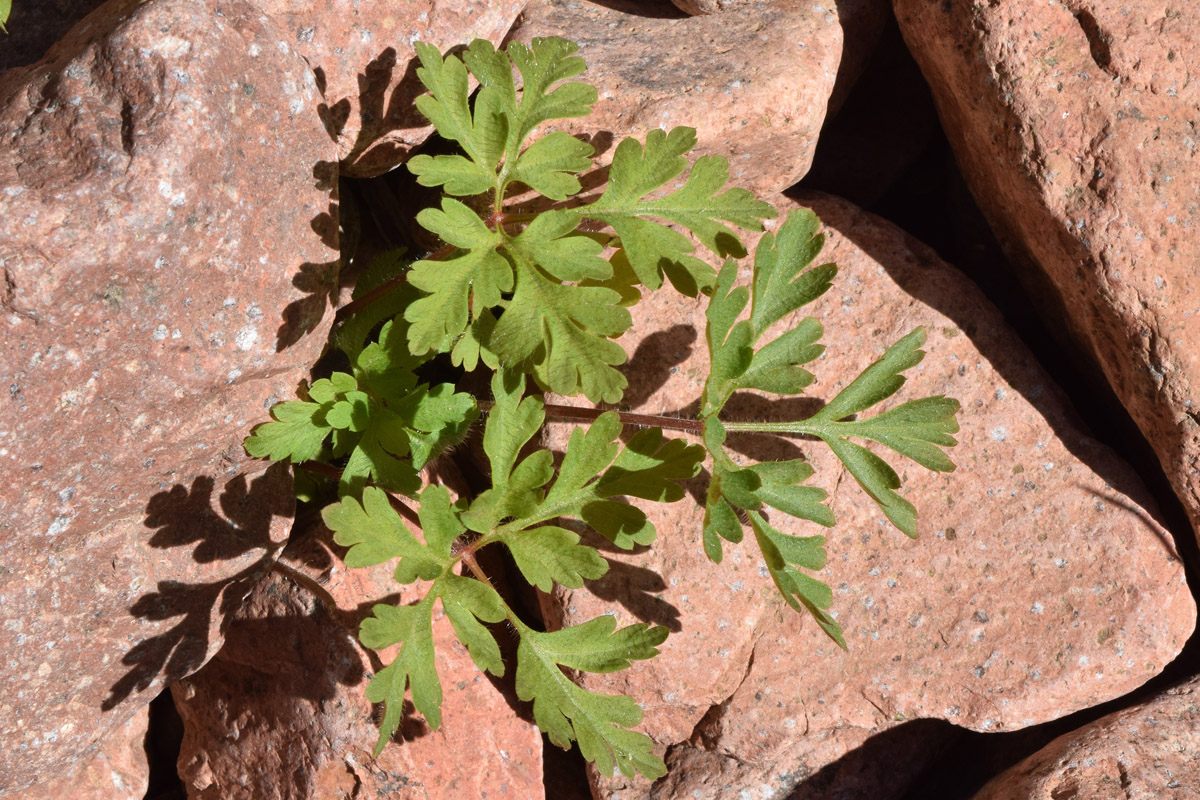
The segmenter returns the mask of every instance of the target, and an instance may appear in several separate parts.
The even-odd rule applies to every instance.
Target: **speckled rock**
[[[1149,440],[1198,531],[1200,520],[1200,339],[1200,160],[1197,156],[1197,127],[1200,123],[1200,84],[1191,73],[1200,61],[1200,6],[1156,0],[1049,2],[929,3],[922,0],[893,0],[902,31],[933,90],[943,124],[969,185],[1002,241],[1023,262],[1052,322],[1060,322],[1098,363],[1116,393]]]
[[[840,273],[829,293],[804,311],[824,322],[827,351],[815,365],[817,382],[806,396],[788,399],[734,398],[726,417],[778,420],[810,415],[893,342],[920,324],[928,330],[927,357],[911,374],[897,401],[941,393],[962,403],[955,473],[936,475],[894,456],[908,498],[919,509],[921,537],[911,541],[896,531],[824,447],[765,436],[729,440],[737,453],[758,461],[805,455],[818,470],[811,483],[826,489],[840,524],[827,532],[830,563],[819,576],[831,585],[850,651],[842,652],[806,618],[783,606],[751,542],[728,547],[724,564],[711,566],[699,552],[700,511],[687,501],[653,511],[660,538],[646,554],[611,553],[614,572],[583,590],[545,598],[547,615],[555,624],[575,623],[612,609],[625,623],[641,619],[673,626],[660,658],[614,676],[585,676],[589,685],[630,692],[646,709],[645,729],[665,750],[668,763],[685,765],[656,786],[595,776],[598,798],[735,798],[750,790],[781,796],[867,738],[909,719],[942,719],[978,731],[1011,730],[1051,719],[1120,696],[1145,682],[1177,654],[1193,628],[1196,610],[1170,537],[1156,521],[1146,491],[1130,468],[1081,431],[1066,400],[973,284],[899,230],[839,199],[809,194],[804,200],[823,219],[828,239],[820,259],[838,263]],[[693,413],[707,368],[702,309],[677,293],[658,292],[635,308],[635,323],[624,342],[635,353],[627,370],[632,385],[623,402],[644,413]],[[777,515],[773,524],[796,534],[816,534],[816,526]],[[549,434],[561,446],[566,425]],[[774,199],[784,212],[794,201]]]
[[[402,587],[391,578],[394,564],[365,569],[347,569],[329,531],[319,521],[294,536],[276,573],[259,585],[229,629],[224,647],[203,670],[172,688],[186,726],[179,768],[192,800],[215,798],[234,800],[334,800],[363,797],[402,800],[454,800],[486,797],[543,799],[540,732],[509,704],[516,703],[476,668],[437,605],[434,627],[437,666],[445,694],[442,725],[435,733],[410,709],[396,738],[376,760],[370,756],[378,735],[372,704],[363,697],[369,676],[395,656],[395,646],[378,656],[357,644],[358,626],[376,602],[409,603],[423,595],[418,586]]]
[[[307,60],[317,75],[325,100],[320,113],[337,141],[343,174],[352,177],[371,177],[388,171],[407,160],[410,151],[434,131],[412,104],[414,98],[425,91],[415,73],[415,41],[429,42],[444,51],[482,37],[498,45],[520,12],[525,0],[403,0],[383,3],[354,0],[331,0],[315,4],[306,0],[257,0],[257,4],[272,17],[286,33],[287,42]]]
[[[1194,678],[1143,703],[1112,714],[1062,736],[997,777],[974,796],[974,800],[1057,800],[1071,798],[1091,800],[1184,800],[1200,796],[1200,678]]]
[[[315,114],[320,95],[305,64],[261,11],[241,0],[155,0],[111,3],[85,20],[39,64],[6,72],[0,79],[0,314],[4,346],[0,350],[0,469],[7,478],[0,489],[0,640],[6,679],[0,683],[0,775],[11,792],[91,758],[106,732],[117,730],[167,683],[197,669],[220,644],[219,626],[286,538],[293,504],[287,470],[247,460],[240,442],[276,398],[288,397],[323,347],[331,315],[325,312],[338,256],[332,144]]]
[[[599,166],[609,163],[616,142],[630,135],[643,139],[648,130],[686,125],[699,131],[695,155],[718,154],[731,159],[731,183],[761,193],[781,190],[796,182],[808,170],[842,55],[843,28],[835,11],[804,0],[746,3],[733,13],[666,19],[643,15],[642,4],[629,0],[585,4],[576,0],[531,0],[511,37],[526,42],[537,36],[560,35],[577,42],[589,68],[583,78],[598,88],[600,98],[589,118],[555,121],[553,127],[588,136],[597,149]]]
[[[149,767],[146,745],[149,711],[148,707],[143,706],[107,736],[102,746],[88,758],[66,772],[45,776],[34,785],[23,791],[0,791],[0,795],[7,800],[45,800],[50,797],[56,800],[143,800],[149,787]]]

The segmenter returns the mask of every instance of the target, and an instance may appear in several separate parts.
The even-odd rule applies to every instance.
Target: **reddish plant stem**
[[[369,305],[388,292],[407,281],[407,270],[343,306],[335,313],[335,322],[339,322],[356,312]],[[422,260],[444,260],[458,248],[452,245],[445,245],[427,256]]]
[[[337,467],[316,461],[306,461],[295,465],[298,468],[336,480],[340,480],[343,471]],[[393,508],[406,519],[420,529],[419,517],[415,511],[402,500],[390,492],[385,491]]]
[[[657,427],[699,434],[703,433],[703,424],[700,420],[616,411],[623,424],[644,427]],[[593,422],[607,410],[601,409],[551,404],[545,404],[544,409],[547,417],[552,419]],[[478,401],[480,411],[489,412],[495,404],[490,401]]]

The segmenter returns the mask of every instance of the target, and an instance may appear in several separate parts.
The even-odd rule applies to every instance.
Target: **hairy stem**
[[[699,434],[703,429],[703,423],[698,420],[665,416],[616,411],[623,424],[641,427],[658,427],[667,429],[684,431]],[[544,404],[544,411],[549,419],[572,421],[592,422],[608,410],[553,404]],[[480,410],[486,414],[494,406],[494,402],[481,400],[477,402]]]
[[[335,317],[335,322],[340,322],[356,312],[376,301],[378,298],[407,281],[407,270],[348,303],[337,310]],[[447,244],[427,256],[422,260],[445,260],[459,248]]]

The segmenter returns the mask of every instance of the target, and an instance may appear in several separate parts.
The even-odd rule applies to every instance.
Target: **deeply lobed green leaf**
[[[601,774],[612,775],[616,769],[631,777],[637,772],[652,780],[666,774],[665,764],[652,752],[653,742],[645,735],[628,729],[642,722],[642,711],[630,697],[599,694],[583,689],[568,678],[559,667],[595,672],[610,672],[626,668],[632,660],[644,660],[658,654],[657,646],[666,639],[667,630],[660,626],[653,627],[640,623],[616,630],[616,620],[610,616],[602,616],[581,625],[550,633],[541,633],[519,625],[521,639],[517,655],[516,689],[519,699],[533,701],[534,719],[555,745],[566,747],[576,740],[584,757],[595,764]]]

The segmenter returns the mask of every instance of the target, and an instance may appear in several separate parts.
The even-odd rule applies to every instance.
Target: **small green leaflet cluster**
[[[922,356],[923,331],[912,331],[810,419],[786,423],[730,422],[719,416],[735,391],[798,394],[815,380],[806,366],[823,353],[821,324],[809,317],[760,346],[767,331],[828,290],[837,268],[811,265],[823,245],[814,214],[795,211],[756,247],[751,284],[739,287],[736,259],[748,255],[733,227],[756,231],[777,212],[742,189],[727,189],[728,163],[720,157],[685,158],[697,141],[693,129],[651,130],[643,144],[628,138],[614,149],[607,183],[597,197],[583,203],[579,174],[591,168],[592,146],[560,131],[533,136],[543,123],[590,114],[597,92],[575,78],[585,69],[573,43],[550,37],[498,50],[477,39],[456,58],[418,42],[418,76],[429,91],[415,104],[462,154],[413,157],[408,166],[423,186],[442,186],[447,196],[416,220],[447,243],[436,254],[409,264],[400,252],[387,253],[357,280],[358,311],[340,323],[331,340],[349,366],[303,388],[300,399],[279,403],[244,443],[250,455],[300,464],[323,461],[325,474],[338,474],[337,498],[322,514],[352,568],[391,564],[399,584],[422,583],[423,594],[413,605],[376,605],[359,632],[363,645],[378,650],[399,645],[397,656],[368,683],[367,698],[384,706],[377,755],[400,723],[406,695],[435,730],[441,723],[442,688],[435,660],[434,608],[439,601],[454,634],[480,669],[502,677],[508,668],[490,624],[517,634],[514,686],[552,742],[565,747],[572,742],[602,771],[658,778],[666,771],[649,738],[633,730],[643,715],[632,698],[597,694],[576,684],[564,670],[608,673],[656,655],[667,629],[640,623],[620,628],[610,615],[554,632],[536,631],[519,618],[481,572],[475,553],[491,544],[505,547],[524,579],[541,590],[578,587],[607,573],[608,562],[579,536],[587,530],[624,550],[653,543],[657,532],[644,511],[629,501],[676,502],[707,458],[712,464],[703,528],[704,550],[715,563],[748,524],[783,599],[844,646],[829,587],[809,574],[825,566],[825,538],[786,534],[771,523],[768,508],[827,527],[835,524],[823,490],[805,484],[814,471],[804,459],[740,466],[725,452],[726,435],[743,430],[807,435],[823,439],[893,523],[910,536],[916,533],[915,508],[896,493],[900,478],[880,457],[851,439],[875,441],[934,470],[954,469],[940,448],[954,445],[956,401],[926,397],[862,419],[856,417],[894,394]],[[527,391],[527,376],[542,390],[616,404],[624,393],[626,351],[614,340],[632,325],[628,307],[666,282],[687,296],[709,295],[707,337],[712,367],[700,402],[704,444],[692,445],[649,427],[626,435],[619,413],[610,411],[572,432],[562,459],[529,445],[547,420],[544,401]],[[493,397],[481,435],[492,484],[473,498],[454,499],[445,487],[423,482],[420,470],[465,438],[482,405],[452,384],[423,381],[437,357],[463,372],[489,368]],[[541,213],[511,213],[505,202],[532,190]],[[694,254],[693,239],[727,262],[718,273]],[[402,495],[416,503],[416,533],[401,517]],[[480,84],[471,100],[469,78]]]
[[[341,493],[359,494],[368,481],[382,488],[405,495],[414,495],[422,485],[417,472],[446,448],[461,441],[478,415],[475,398],[446,383],[432,386],[419,381],[414,370],[422,360],[409,354],[402,317],[384,323],[377,342],[358,347],[346,336],[343,348],[354,364],[350,373],[336,372],[307,386],[307,399],[278,403],[271,410],[274,421],[258,426],[244,444],[250,456],[298,463],[346,458],[340,480]]]
[[[5,25],[10,15],[12,0],[0,0],[0,31],[8,34]]]
[[[586,431],[576,429],[556,478],[551,451],[541,449],[519,459],[520,451],[545,423],[542,399],[522,396],[524,376],[499,371],[491,382],[496,400],[485,428],[483,446],[492,468],[493,486],[472,501],[452,503],[447,489],[433,484],[421,491],[418,515],[424,542],[409,531],[381,488],[365,487],[360,500],[351,496],[324,509],[323,517],[338,543],[349,548],[345,564],[354,568],[398,560],[393,577],[402,584],[429,580],[426,596],[414,606],[376,605],[360,631],[364,645],[376,649],[402,644],[396,659],[369,682],[367,697],[385,706],[377,755],[398,727],[407,686],[415,706],[434,729],[440,724],[441,686],[434,663],[432,612],[438,598],[455,632],[479,668],[501,677],[506,669],[496,640],[484,625],[508,619],[520,637],[515,676],[518,697],[533,701],[534,719],[554,743],[565,747],[577,740],[583,755],[608,774],[616,767],[626,774],[662,775],[666,770],[646,736],[627,729],[641,722],[641,709],[628,697],[599,695],[575,685],[560,668],[610,673],[627,667],[631,660],[651,658],[667,636],[666,628],[639,623],[619,629],[611,615],[548,634],[527,627],[487,582],[455,573],[459,564],[490,543],[504,544],[526,581],[548,592],[555,583],[573,589],[605,574],[609,566],[595,548],[581,544],[579,534],[553,523],[567,518],[582,522],[624,549],[653,541],[656,532],[642,510],[614,498],[634,497],[671,503],[684,495],[678,482],[697,475],[704,450],[677,440],[663,440],[660,429],[644,430],[632,436],[623,448],[618,442],[623,427],[615,413],[604,414]]]
[[[820,570],[826,563],[824,536],[790,536],[770,525],[763,513],[764,506],[829,527],[836,523],[823,489],[803,485],[814,469],[802,459],[739,467],[723,449],[728,431],[815,435],[825,442],[892,523],[911,538],[916,536],[916,508],[894,491],[901,485],[898,475],[882,458],[847,437],[874,440],[934,471],[951,471],[955,467],[940,448],[956,444],[958,401],[937,395],[912,401],[866,419],[850,419],[895,394],[905,382],[902,373],[923,359],[924,330],[918,327],[895,344],[816,414],[806,420],[780,423],[723,423],[718,414],[735,391],[751,389],[780,394],[798,394],[815,379],[805,366],[822,354],[822,325],[809,316],[763,346],[756,346],[766,331],[788,315],[824,294],[837,271],[833,263],[810,267],[824,244],[817,216],[807,209],[791,211],[777,234],[765,233],[756,248],[751,286],[736,286],[737,262],[727,261],[718,275],[717,286],[706,313],[711,369],[704,390],[701,409],[705,445],[715,464],[706,499],[703,539],[706,553],[717,564],[722,560],[722,540],[740,542],[744,533],[739,511],[746,517],[777,588],[791,607],[808,610],[823,630],[845,648],[841,627],[827,611],[833,601],[831,588],[800,570]],[[749,302],[750,317],[739,320]]]
[[[611,340],[628,330],[633,320],[623,303],[637,298],[636,285],[658,290],[665,277],[679,290],[693,297],[713,284],[713,269],[694,255],[691,239],[658,220],[678,224],[718,255],[745,256],[745,249],[728,223],[749,230],[762,230],[761,220],[775,216],[773,208],[743,189],[727,189],[728,163],[717,156],[698,159],[680,188],[656,195],[688,169],[685,155],[696,144],[694,129],[653,130],[643,144],[628,138],[615,148],[605,191],[590,204],[545,210],[518,232],[512,232],[503,204],[513,186],[528,187],[551,201],[563,202],[582,190],[578,174],[591,168],[593,147],[559,130],[524,145],[534,128],[547,121],[588,115],[597,97],[594,87],[571,80],[585,69],[574,44],[559,38],[544,38],[525,45],[513,42],[503,54],[483,39],[474,41],[459,58],[444,58],[434,47],[418,43],[419,77],[431,93],[415,101],[443,137],[459,143],[465,155],[416,156],[408,165],[423,186],[441,186],[449,196],[489,195],[493,215],[485,222],[467,204],[449,197],[418,215],[417,222],[457,249],[448,259],[416,261],[408,282],[426,294],[406,309],[412,353],[451,352],[454,364],[472,370],[480,361],[493,368],[502,363],[529,372],[542,388],[567,396],[583,393],[592,402],[619,402],[627,381],[616,368],[626,360],[624,349]],[[614,233],[605,236],[581,230],[585,219],[605,223]],[[468,72],[480,82],[473,110],[468,101]],[[519,97],[514,80],[514,64],[523,81]]]

